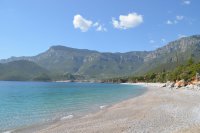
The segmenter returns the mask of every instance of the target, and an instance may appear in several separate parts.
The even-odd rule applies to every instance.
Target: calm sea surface
[[[67,118],[77,117],[99,110],[105,106],[109,106],[115,103],[140,95],[145,92],[145,88],[139,86],[116,84],[111,84],[89,83],[65,83],[43,82],[8,82],[0,81],[0,132],[28,126],[36,124],[44,123],[49,122],[56,120],[69,119]]]

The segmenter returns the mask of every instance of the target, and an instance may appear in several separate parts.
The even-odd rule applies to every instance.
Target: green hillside
[[[169,81],[174,82],[181,80],[183,80],[187,82],[188,83],[194,80],[197,73],[200,73],[200,62],[196,63],[195,63],[193,59],[191,57],[184,65],[180,65],[171,70],[166,71],[165,69],[162,70],[158,72],[154,72],[150,71],[146,73],[143,75],[139,76],[135,76],[121,77],[117,78],[105,79],[104,82],[165,82]]]
[[[35,79],[40,77],[43,74],[49,73],[48,72],[47,70],[32,62],[23,60],[19,60],[21,61],[15,61],[3,64],[0,64],[0,80],[16,80],[20,81],[29,80],[35,80]],[[41,79],[44,80],[50,80],[50,78],[44,78],[46,79]]]
[[[13,57],[8,59],[0,60],[1,65],[5,65],[4,63],[10,63],[14,61],[25,60],[31,62],[36,66],[42,69],[50,72],[50,77],[55,80],[60,79],[69,79],[70,76],[73,79],[103,79],[108,78],[125,76],[134,75],[142,75],[150,71],[153,72],[159,72],[163,70],[172,70],[176,67],[180,65],[185,64],[189,58],[193,58],[195,62],[200,62],[200,35],[193,35],[195,36],[186,37],[176,40],[164,46],[153,51],[135,51],[124,53],[107,53],[95,51],[84,49],[79,49],[71,48],[63,46],[53,46],[46,51],[42,53],[35,56],[29,57]],[[28,75],[28,71],[26,77],[32,78],[32,74]],[[23,76],[18,79],[25,79]],[[16,76],[16,75],[13,71],[13,75]],[[19,71],[20,74],[24,72]],[[30,68],[32,66],[29,64]],[[10,68],[11,70],[14,68]]]

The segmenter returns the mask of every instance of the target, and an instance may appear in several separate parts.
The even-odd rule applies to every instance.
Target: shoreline
[[[192,131],[195,132],[200,132],[199,125],[200,127],[200,93],[192,90],[185,90],[181,89],[177,90],[171,90],[168,88],[163,88],[163,83],[125,83],[131,85],[138,85],[142,86],[147,87],[147,91],[141,95],[115,104],[107,108],[101,110],[93,114],[90,114],[80,118],[75,119],[71,119],[60,121],[53,123],[34,131],[38,133],[49,133],[60,132],[64,133],[71,132],[75,133],[82,132],[92,133],[95,132],[123,132],[127,133],[131,132],[138,133],[136,132],[169,133],[188,133]],[[23,132],[22,130],[15,132]]]
[[[99,108],[94,109],[88,112],[84,112],[80,114],[76,114],[72,113],[72,114],[65,115],[59,118],[52,121],[45,122],[41,123],[33,124],[34,125],[23,126],[19,128],[9,130],[2,132],[5,133],[20,133],[35,132],[43,129],[47,127],[56,123],[58,123],[66,121],[76,120],[92,115],[102,111],[115,105],[116,104],[120,103],[127,100],[131,99],[135,97],[137,97],[144,94],[146,91],[147,90],[146,87],[138,87],[142,89],[142,90],[139,95],[133,95],[132,97],[126,98],[125,99],[114,103],[108,104],[103,104],[99,106]],[[134,84],[128,84],[118,83],[120,86],[120,84],[123,85],[128,85],[130,86]],[[89,83],[94,83],[92,82],[86,82]],[[64,83],[66,82],[61,82]],[[58,83],[60,83],[59,81]],[[79,83],[78,81],[77,83]]]

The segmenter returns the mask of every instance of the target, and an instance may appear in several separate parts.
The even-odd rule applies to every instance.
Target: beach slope
[[[107,133],[122,133],[120,132],[127,133],[167,133],[200,132],[200,93],[196,91],[186,90],[172,90],[168,88],[163,88],[159,86],[162,84],[139,84],[148,87],[147,92],[142,95],[132,99],[128,100],[122,102],[112,106],[113,107],[106,108],[97,113],[88,115],[81,118],[76,119],[64,120],[50,125],[41,130],[37,131],[39,133],[92,133],[96,132]]]

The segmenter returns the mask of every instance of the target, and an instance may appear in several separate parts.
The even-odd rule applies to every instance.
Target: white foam
[[[64,120],[71,119],[75,116],[72,115],[67,115],[69,116],[65,116],[60,119],[60,120]]]
[[[103,109],[107,107],[107,105],[104,105],[100,106],[100,109]]]
[[[12,133],[14,131],[4,131],[6,132],[2,132],[5,133]]]

